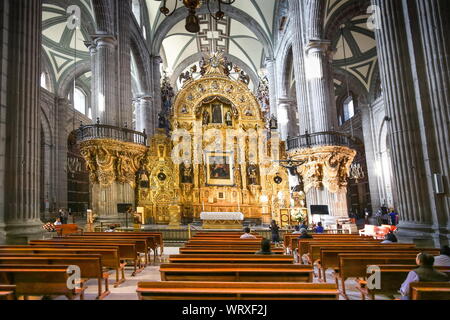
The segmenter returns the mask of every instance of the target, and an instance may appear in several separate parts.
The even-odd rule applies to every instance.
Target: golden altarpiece
[[[201,212],[241,212],[246,219],[252,219],[267,224],[273,219],[281,223],[280,211],[290,207],[290,198],[287,171],[276,162],[286,157],[284,142],[280,141],[276,130],[267,130],[260,104],[250,90],[246,81],[230,79],[230,64],[220,55],[215,54],[201,63],[201,76],[198,80],[188,79],[177,95],[171,109],[169,120],[171,129],[168,136],[165,129],[159,129],[151,139],[147,153],[144,157],[142,170],[138,174],[137,193],[137,206],[145,208],[145,223],[180,225],[181,217],[198,219]]]

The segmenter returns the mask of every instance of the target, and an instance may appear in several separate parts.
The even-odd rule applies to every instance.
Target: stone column
[[[2,55],[6,52],[7,66],[6,76],[7,82],[1,84],[7,86],[6,97],[6,125],[5,172],[5,194],[4,217],[7,240],[14,242],[22,242],[42,232],[42,223],[39,218],[40,176],[40,92],[41,26],[42,1],[10,0],[3,3],[7,19],[2,27],[2,32],[7,33],[8,41],[8,46]]]
[[[296,84],[297,100],[297,104],[299,115],[299,125],[300,133],[303,134],[307,131],[311,133],[311,115],[308,106],[308,90],[305,73],[304,39],[304,28],[303,23],[304,1],[294,0],[289,0],[289,6],[291,14],[293,37],[292,47],[293,55],[293,60]]]
[[[416,0],[418,23],[422,44],[424,65],[429,102],[429,108],[423,111],[425,120],[430,130],[426,130],[432,137],[427,144],[431,150],[430,169],[429,181],[433,184],[434,173],[440,173],[444,178],[444,193],[436,195],[434,188],[430,188],[431,194],[434,237],[438,238],[439,234],[449,240],[450,220],[450,147],[449,143],[450,137],[450,121],[449,117],[450,99],[450,36],[448,32],[450,27],[450,1],[440,0],[431,1],[423,0]]]
[[[276,75],[276,66],[275,61],[271,59],[267,59],[265,62],[265,65],[267,72],[269,84],[269,91],[270,111],[270,115],[277,115],[277,97],[276,92],[277,94]]]
[[[334,97],[331,84],[333,80],[331,74],[331,42],[324,40],[310,40],[306,48],[306,76],[310,90],[310,108],[313,122],[312,127],[310,132],[317,132],[334,131],[337,127],[336,105]]]
[[[288,136],[289,128],[289,121],[291,120],[289,117],[289,104],[285,103],[280,103],[277,108],[277,114],[276,114],[278,121],[278,127],[280,135],[281,140],[286,141]]]
[[[57,175],[56,184],[57,192],[57,208],[67,208],[68,194],[67,187],[68,189],[67,176],[67,165],[68,143],[67,138],[70,133],[66,131],[67,129],[66,122],[68,110],[70,110],[70,102],[65,98],[57,98],[56,104],[57,116],[57,126],[58,130],[56,159],[57,167],[56,165]]]
[[[132,101],[131,78],[131,63],[130,28],[132,16],[133,14],[131,10],[131,0],[117,0],[118,12],[117,19],[118,31],[117,39],[118,41],[118,48],[117,52],[118,56],[118,71],[116,75],[118,84],[119,92],[120,125],[124,126],[126,124],[131,129],[132,117]]]
[[[387,115],[392,120],[388,122],[388,137],[391,146],[392,166],[397,197],[398,201],[397,206],[400,216],[400,232],[405,235],[418,235],[430,232],[430,207],[425,186],[426,182],[425,162],[423,156],[417,110],[417,106],[414,96],[414,83],[411,68],[411,63],[403,14],[402,1],[372,0],[373,4],[378,6],[380,14],[379,29],[375,31],[381,76]]]
[[[148,134],[155,131],[153,115],[152,116],[153,109],[152,111],[153,100],[150,95],[146,95],[139,97],[136,101],[136,131],[143,132],[144,128]]]
[[[162,62],[161,57],[157,56],[151,56],[152,64],[152,84],[153,92],[152,96],[153,98],[153,103],[151,113],[150,111],[151,117],[151,122],[153,125],[152,127],[153,131],[148,133],[149,135],[153,135],[158,127],[158,116],[162,109],[161,86],[161,77],[160,66]]]
[[[116,126],[124,126],[121,122],[120,107],[120,102],[118,98],[118,85],[116,52],[117,42],[116,38],[111,36],[100,36],[95,38],[93,43],[90,48],[92,63],[92,83],[93,87],[92,96],[92,111],[93,119],[99,118],[101,124],[106,124]]]

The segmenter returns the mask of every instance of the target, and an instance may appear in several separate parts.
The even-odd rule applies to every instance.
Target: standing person
[[[275,220],[272,220],[270,227],[272,235],[272,242],[274,243],[278,243],[280,242],[279,231],[279,226],[277,224]]]
[[[62,224],[67,224],[67,214],[64,209],[60,209],[59,212],[59,217]]]
[[[398,213],[393,209],[392,208],[389,214],[391,222],[391,225],[395,226],[397,225],[397,221]]]

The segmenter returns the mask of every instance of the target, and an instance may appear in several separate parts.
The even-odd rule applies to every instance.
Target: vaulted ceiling
[[[264,63],[264,47],[260,39],[252,32],[248,26],[238,21],[227,16],[222,21],[216,21],[211,18],[209,14],[201,14],[200,19],[201,31],[197,34],[188,33],[185,29],[184,24],[184,20],[179,21],[167,34],[161,49],[161,55],[164,61],[164,67],[170,75],[180,64],[188,58],[200,52],[205,52],[222,51],[236,58],[243,63],[257,75]],[[232,6],[252,17],[263,31],[267,39],[273,40],[273,29],[276,1],[270,0],[237,0]],[[147,3],[151,36],[153,36],[159,25],[167,18],[160,13],[159,8],[162,2],[153,0],[147,0]],[[173,7],[174,0],[169,0],[168,5]]]

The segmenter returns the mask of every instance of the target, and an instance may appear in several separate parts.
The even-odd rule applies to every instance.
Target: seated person
[[[299,225],[299,229],[306,229],[307,231],[308,227],[305,223],[306,222],[302,221],[300,227]]]
[[[268,239],[263,238],[261,242],[261,250],[255,253],[257,255],[270,255],[272,254],[271,249],[271,241]]]
[[[324,233],[324,229],[321,222],[318,222],[317,226],[314,228],[314,232],[317,233]]]
[[[106,232],[115,232],[116,230],[115,229],[116,227],[112,225],[108,227],[110,228],[105,231]]]
[[[441,248],[439,256],[434,257],[435,259],[434,266],[449,266],[450,268],[450,250],[449,246],[445,246]]]
[[[397,243],[398,241],[395,235],[394,235],[393,231],[390,231],[386,234],[385,239],[385,240],[380,243],[383,244]]]
[[[425,253],[418,253],[416,260],[416,264],[420,267],[408,273],[409,274],[399,290],[402,296],[402,300],[409,300],[410,283],[415,282],[446,282],[450,280],[447,275],[436,270],[433,266],[435,260],[433,256],[429,254]]]
[[[247,227],[244,229],[244,233],[245,234],[241,235],[240,239],[256,239],[256,237],[250,233],[250,229],[251,228]]]
[[[297,225],[295,226],[294,227],[294,232],[291,234],[300,234],[300,227],[301,226]]]
[[[62,225],[61,219],[59,216],[54,223],[55,226],[59,226]]]
[[[301,235],[297,238],[300,239],[309,239],[313,238],[312,236],[308,234],[307,229],[303,228],[301,228],[300,231]]]

